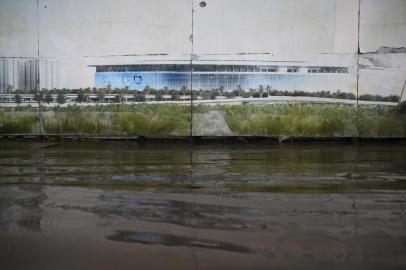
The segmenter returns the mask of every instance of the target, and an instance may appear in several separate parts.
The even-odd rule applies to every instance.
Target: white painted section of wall
[[[36,5],[36,1],[30,0],[0,0],[0,56],[10,56],[33,57],[37,55],[37,36]]]
[[[227,59],[285,61],[302,61],[319,64],[348,63],[352,70],[351,77],[352,89],[356,91],[356,55],[358,43],[358,0],[206,0],[207,6],[201,9],[197,0],[40,0],[40,40],[41,56],[52,58],[60,62],[60,86],[68,88],[94,86],[94,68],[86,67],[89,63],[85,55],[98,56],[102,55],[168,53],[172,59],[188,60],[191,49],[190,35],[192,31],[192,3],[195,9],[194,18],[194,52],[199,54],[199,60]],[[374,51],[382,46],[395,47],[406,46],[406,0],[361,0],[360,35],[361,52]],[[0,0],[0,56],[37,56],[37,19],[36,0]],[[399,94],[399,86],[404,79],[406,58],[400,54],[376,55],[372,57],[376,63],[366,63],[364,55],[360,62],[369,68],[360,70],[360,93]],[[238,53],[262,53],[269,51],[270,55],[228,55]],[[152,56],[145,56],[137,59],[146,59]],[[228,54],[223,56],[206,54]]]
[[[406,0],[361,0],[360,29],[360,52],[374,52],[378,50],[382,47],[396,48],[401,47],[406,47]],[[388,95],[398,95],[400,96],[403,84],[406,79],[406,53],[386,53],[382,54],[365,54],[361,56],[360,61],[362,68],[360,71],[360,81],[359,94]]]
[[[360,24],[361,28],[360,35],[360,46],[361,52],[372,52],[378,50],[381,46],[394,47],[406,47],[406,0],[361,0],[361,9]]]
[[[367,94],[378,95],[396,95],[400,96],[403,85],[406,78],[406,53],[395,53],[391,54],[364,54],[360,59],[360,64],[362,68],[360,70],[359,95]]]
[[[60,86],[68,88],[94,86],[94,68],[87,68],[84,55],[141,54],[157,53],[180,54],[189,54],[191,50],[191,44],[189,37],[192,31],[191,24],[191,16],[192,2],[188,0],[153,0],[145,1],[123,0],[40,0],[39,12],[40,16],[40,52],[42,57],[49,57],[57,59],[61,62],[63,78]],[[37,56],[37,17],[36,0],[0,0],[0,56]]]
[[[357,49],[357,30],[358,2],[354,0],[260,0],[253,1],[239,0],[208,0],[205,8],[198,7],[199,0],[195,0],[195,8],[195,54],[215,53],[221,54],[266,52],[285,56],[293,59],[305,55],[323,53],[355,53]]]

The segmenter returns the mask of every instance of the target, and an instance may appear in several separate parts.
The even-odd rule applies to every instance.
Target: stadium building
[[[225,60],[219,61],[205,60],[193,61],[193,66],[187,61],[176,60],[170,61],[145,60],[126,63],[101,63],[88,65],[96,68],[95,87],[100,88],[109,87],[114,88],[125,88],[141,90],[148,86],[155,89],[161,89],[166,87],[170,89],[180,89],[185,86],[189,89],[192,81],[194,90],[208,90],[223,87],[226,92],[240,87],[244,89],[257,88],[261,85],[264,87],[269,85],[274,89],[282,90],[325,91],[335,91],[352,92],[353,85],[351,75],[350,65],[336,64],[320,64],[303,61],[257,61]]]

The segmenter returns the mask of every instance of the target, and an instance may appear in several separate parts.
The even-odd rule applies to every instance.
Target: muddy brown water
[[[311,144],[289,145],[268,144],[228,145],[143,144],[119,142],[79,142],[47,143],[0,141],[0,269],[327,269],[406,269],[406,144]]]

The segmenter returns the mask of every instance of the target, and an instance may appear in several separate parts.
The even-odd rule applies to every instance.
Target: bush
[[[38,121],[38,116],[34,114],[20,114],[12,113],[0,112],[0,133],[5,134],[31,133],[35,125]]]
[[[226,121],[230,128],[235,134],[242,135],[277,135],[308,136],[354,136],[356,131],[355,123],[356,107],[338,105],[304,104],[271,104],[260,106],[251,104],[242,106],[229,106],[225,105],[221,107],[225,111]]]
[[[86,134],[101,134],[109,132],[110,120],[105,113],[101,113],[95,112],[89,113],[76,108],[69,111],[56,111],[52,117],[51,116],[45,117],[43,122],[44,128],[47,133],[52,133],[61,134],[65,133]]]
[[[398,110],[398,113],[402,114],[406,114],[406,101],[402,101],[404,102],[401,102]]]

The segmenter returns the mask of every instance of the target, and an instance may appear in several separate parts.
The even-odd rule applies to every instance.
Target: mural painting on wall
[[[0,103],[0,133],[56,133],[187,136],[239,136],[244,135],[330,137],[406,137],[405,93],[406,37],[402,34],[406,28],[406,1],[346,0],[301,1],[261,0],[256,6],[240,0],[204,1],[176,0],[169,4],[161,0],[137,3],[137,9],[128,8],[136,4],[126,0],[121,0],[123,8],[114,8],[107,14],[101,11],[111,8],[111,3],[104,1],[95,9],[74,0],[63,0],[60,7],[49,1],[40,1],[40,5],[22,10],[10,1],[4,1],[0,4],[17,10],[23,15],[38,21],[31,30],[38,31],[38,41],[31,32],[32,44],[27,48],[14,48],[10,42],[2,44]],[[25,104],[45,111],[39,118],[36,110],[20,112]],[[78,21],[82,29],[67,29],[66,25]],[[63,7],[70,9],[72,17],[63,14]],[[27,38],[28,33],[19,33],[15,39]],[[156,5],[162,5],[163,9],[155,9]]]

